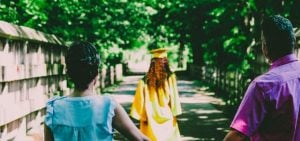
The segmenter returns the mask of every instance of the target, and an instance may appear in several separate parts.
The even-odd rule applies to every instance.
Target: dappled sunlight
[[[127,84],[129,87],[123,87],[118,88],[118,92],[130,91],[134,91],[135,93],[136,88],[134,88],[135,85],[136,87],[136,84]],[[129,86],[134,86],[132,87]]]
[[[226,118],[221,118],[217,119],[209,120],[212,122],[217,122],[224,121],[228,121],[228,119]]]
[[[182,86],[186,85],[190,85],[194,83],[193,81],[183,80],[178,80],[177,83],[179,87]]]
[[[191,89],[190,86],[191,85],[194,83],[191,81],[181,80],[180,79],[177,83],[179,91],[181,92],[179,93],[188,92],[196,92],[195,89]]]
[[[181,97],[180,100],[182,103],[209,103],[210,102],[210,98],[205,98],[199,97],[201,98],[193,97],[194,98],[186,97]]]
[[[118,86],[113,86],[109,88],[104,89],[104,94],[106,93],[110,93],[114,95],[134,95],[135,93],[136,88],[138,81],[142,76],[126,76],[128,77],[124,77],[123,80],[122,85]]]
[[[199,91],[206,91],[210,88],[208,87],[201,87],[196,89]],[[213,93],[212,91],[211,93]]]
[[[142,75],[136,75],[134,76],[127,76],[123,78],[123,80],[122,84],[132,84],[136,85],[138,80],[142,78],[144,76]]]
[[[198,110],[194,113],[201,114],[210,114],[219,113],[223,113],[221,111],[217,110],[206,110],[200,109]]]
[[[202,96],[197,96],[196,94],[192,95],[187,95],[189,96],[182,94],[184,95],[180,95],[180,99],[181,103],[207,103],[214,104],[225,105],[225,101],[224,103],[221,99],[212,98],[214,97]]]
[[[213,92],[203,92],[203,94],[210,96],[214,96],[216,94]]]
[[[193,137],[187,137],[183,136],[181,137],[182,141],[199,141],[201,139]]]
[[[216,127],[216,130],[225,132],[226,133],[230,132],[229,131],[229,128],[222,128],[218,127],[217,129]]]
[[[216,141],[216,139],[214,138],[202,138],[188,137],[182,137],[182,139],[181,137],[182,141]]]
[[[199,119],[207,119],[209,117],[207,116],[198,116]]]
[[[132,96],[134,95],[123,95],[117,94],[119,95],[112,95],[112,96],[117,102],[121,104],[128,103],[132,103],[134,97]]]
[[[181,121],[188,121],[188,118],[179,118],[176,120]]]

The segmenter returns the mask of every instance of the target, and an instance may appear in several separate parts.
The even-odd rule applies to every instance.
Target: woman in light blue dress
[[[98,67],[100,62],[99,55],[95,47],[93,47],[90,43],[84,42],[74,42],[68,51],[66,58],[67,73],[75,85],[75,89],[73,93],[68,96],[59,97],[51,99],[46,105],[47,111],[45,119],[45,141],[113,141],[113,128],[117,129],[122,134],[130,140],[137,141],[148,141],[147,137],[142,134],[130,119],[124,109],[113,99],[109,96],[102,96],[97,94],[95,90],[95,86],[98,74]]]

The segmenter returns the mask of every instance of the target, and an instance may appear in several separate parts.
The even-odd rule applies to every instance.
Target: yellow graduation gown
[[[177,86],[176,78],[175,74],[171,74],[165,82],[165,90],[162,88],[157,88],[157,90],[149,89],[147,85],[143,80],[139,80],[135,94],[134,100],[131,108],[130,115],[132,117],[135,119],[140,120],[140,129],[142,133],[143,133],[151,139],[151,141],[180,141],[180,134],[178,126],[176,119],[176,116],[182,113],[181,105],[180,104]]]

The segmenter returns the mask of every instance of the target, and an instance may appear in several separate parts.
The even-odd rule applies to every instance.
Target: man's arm
[[[224,139],[224,141],[242,141],[249,140],[249,139],[256,131],[257,133],[259,127],[263,121],[267,112],[266,101],[262,88],[258,85],[256,81],[252,81],[247,90],[242,101],[230,126],[231,130]]]
[[[249,138],[247,136],[241,133],[236,130],[233,129],[229,131],[229,132],[225,137],[223,141],[245,141]]]

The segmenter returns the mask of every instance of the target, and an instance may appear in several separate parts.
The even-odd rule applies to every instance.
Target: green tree
[[[147,34],[147,29],[150,22],[150,16],[156,12],[143,2],[136,0],[132,1],[122,0],[101,0],[97,1],[91,0],[36,0],[13,0],[9,1],[1,2],[0,19],[13,23],[30,27],[49,33],[57,35],[67,41],[86,40],[91,42],[98,46],[100,52],[104,54],[103,58],[105,61],[109,54],[107,50],[111,47],[116,46],[121,49],[128,49],[133,48],[137,45],[143,43],[143,39],[141,37]],[[119,55],[113,55],[110,56],[119,56],[110,60],[121,59]],[[121,50],[117,53],[120,54]]]

